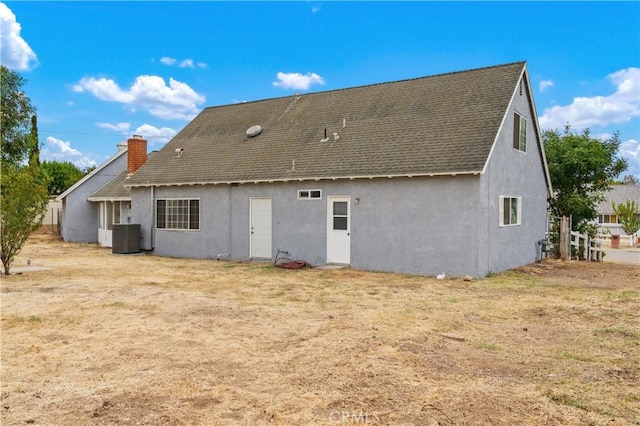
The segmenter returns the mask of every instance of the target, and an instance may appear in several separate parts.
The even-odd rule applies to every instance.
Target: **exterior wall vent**
[[[246,136],[250,138],[254,137],[258,135],[262,132],[263,128],[259,125],[253,125],[255,126],[251,126],[246,132]]]

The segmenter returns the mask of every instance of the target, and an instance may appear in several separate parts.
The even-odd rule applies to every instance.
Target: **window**
[[[199,219],[200,215],[199,210],[199,200],[195,199],[160,199],[156,201],[156,228],[161,229],[190,230],[199,230]]]
[[[107,202],[105,203],[106,217],[106,221],[105,225],[107,230],[112,230],[113,218],[113,203],[111,202]]]
[[[500,226],[505,226],[520,225],[521,221],[521,197],[514,197],[500,196]]]
[[[117,201],[113,203],[113,224],[117,224],[121,223],[121,201]]]
[[[514,113],[514,117],[513,148],[526,153],[526,118],[525,118],[517,113]]]
[[[333,230],[348,230],[348,202],[338,201],[333,201]]]
[[[321,190],[298,190],[298,199],[320,199],[322,198],[322,194]]]
[[[108,201],[104,201],[106,202],[101,202],[99,208],[100,212],[99,217],[99,229],[111,230],[113,229],[112,225],[121,223],[121,202],[119,201],[112,202]]]
[[[619,223],[619,221],[616,214],[602,214],[598,216],[598,223]]]

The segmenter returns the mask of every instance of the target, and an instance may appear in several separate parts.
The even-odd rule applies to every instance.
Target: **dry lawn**
[[[14,266],[24,266],[27,260],[54,269],[1,278],[1,374],[0,418],[2,425],[92,425],[119,424],[154,425],[298,425],[321,424],[480,425],[614,425],[640,425],[640,267],[610,264],[550,261],[472,282],[349,270],[279,270],[270,265],[162,258],[148,255],[117,255],[94,245],[62,243],[42,234],[32,237]]]

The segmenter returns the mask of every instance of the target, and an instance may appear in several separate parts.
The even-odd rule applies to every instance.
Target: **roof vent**
[[[246,136],[250,138],[254,137],[258,135],[262,132],[263,128],[259,125],[253,125],[255,126],[251,126],[246,132]]]
[[[327,130],[325,127],[324,132],[324,137],[319,141],[321,142],[325,142],[329,141],[329,138],[327,136]]]

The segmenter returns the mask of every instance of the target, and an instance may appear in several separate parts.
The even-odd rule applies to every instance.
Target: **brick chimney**
[[[143,139],[141,135],[134,135],[127,140],[128,149],[127,156],[127,173],[132,174],[136,172],[147,160],[147,140]]]

